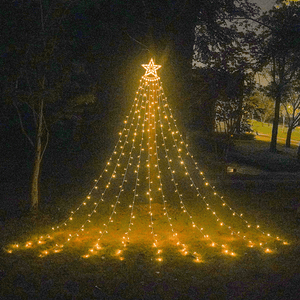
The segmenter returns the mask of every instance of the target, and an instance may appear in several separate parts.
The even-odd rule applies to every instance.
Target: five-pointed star
[[[155,77],[157,77],[157,71],[160,67],[161,69],[161,65],[155,65],[153,60],[152,57],[149,63],[150,64],[142,64],[142,67],[146,69],[146,72],[144,76],[153,75]]]

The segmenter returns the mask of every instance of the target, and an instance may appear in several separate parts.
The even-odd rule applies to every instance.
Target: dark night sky
[[[270,10],[275,4],[276,0],[250,0],[250,2],[255,3],[264,11]]]

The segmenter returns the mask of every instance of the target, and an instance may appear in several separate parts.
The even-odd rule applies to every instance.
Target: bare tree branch
[[[144,47],[146,48],[143,50],[148,50],[146,51],[150,52],[149,47],[145,45],[139,41],[135,39],[135,38],[130,35],[129,34],[127,31],[123,31],[124,33],[128,35],[128,37],[135,41],[137,43],[143,46]]]
[[[47,126],[46,121],[44,117],[44,115],[42,115],[43,120],[46,131],[46,142],[43,149],[40,159],[40,161],[42,161],[45,151],[48,145],[49,139],[49,131]]]
[[[34,147],[34,144],[32,140],[28,134],[27,133],[23,125],[23,123],[22,119],[21,114],[17,105],[14,100],[13,104],[17,111],[18,117],[19,117],[19,121],[22,133],[26,136],[32,146]]]

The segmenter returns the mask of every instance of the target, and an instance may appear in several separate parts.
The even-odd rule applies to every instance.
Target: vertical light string
[[[54,252],[58,252],[60,250],[75,237],[79,237],[80,235],[84,233],[87,224],[91,223],[91,219],[93,215],[97,212],[98,205],[102,202],[104,202],[104,198],[105,194],[110,187],[113,179],[116,179],[117,175],[117,168],[121,167],[120,160],[124,155],[126,144],[128,144],[128,140],[131,129],[134,125],[136,110],[132,109],[133,113],[132,118],[129,124],[129,129],[124,128],[123,132],[125,132],[124,138],[125,138],[124,142],[120,146],[120,153],[114,164],[115,165],[112,171],[109,179],[103,191],[99,200],[95,202],[91,213],[89,213],[87,219],[83,222],[78,230],[73,234],[69,234],[68,238],[62,243],[60,245],[56,244],[54,248]],[[110,158],[105,167],[104,172],[108,172],[108,167],[112,165],[112,159]],[[118,144],[123,142],[119,139]],[[87,204],[86,202],[83,202],[83,206]],[[112,154],[117,154],[115,150]],[[90,195],[86,198],[90,200]],[[135,102],[139,101],[136,97]],[[117,144],[115,148],[116,150]],[[72,220],[73,218],[69,219]],[[136,104],[133,105],[136,106]]]
[[[172,219],[168,211],[167,206],[167,202],[166,197],[164,193],[163,185],[161,176],[160,161],[159,153],[158,149],[163,145],[158,145],[157,137],[160,132],[156,125],[155,136],[155,153],[156,159],[157,177],[159,184],[158,190],[161,194],[161,198],[163,203],[163,213],[166,217],[172,233],[173,238],[177,240],[176,245],[177,247],[181,247],[180,252],[185,255],[189,253],[185,250],[187,250],[186,245],[181,242],[179,238],[178,233],[174,228],[172,221],[171,222]],[[156,103],[156,110],[159,111],[160,109],[159,101],[160,96],[159,89],[159,84],[155,82],[156,90],[156,96],[157,94]],[[193,252],[194,261],[197,262],[202,262],[201,255],[196,252]],[[157,119],[156,123],[160,123],[159,114],[157,114]],[[162,252],[162,249],[158,249],[157,253],[159,256]],[[162,260],[162,258],[158,256],[158,260]]]
[[[118,141],[110,158],[107,162],[105,167],[93,188],[94,189],[98,189],[98,185],[99,180],[103,177],[103,173],[107,173],[110,166],[115,165],[112,171],[109,179],[102,193],[101,192],[101,197],[98,201],[94,203],[94,207],[91,213],[88,214],[88,218],[81,225],[79,229],[73,234],[69,234],[67,238],[64,242],[60,244],[56,244],[52,250],[56,253],[61,251],[64,246],[71,241],[74,237],[78,237],[84,233],[87,224],[91,223],[91,217],[95,214],[100,203],[104,202],[104,198],[105,194],[110,187],[112,180],[117,177],[117,169],[121,166],[120,162],[121,158],[125,155],[125,150],[126,144],[129,144],[128,140],[132,126],[134,126],[135,118],[137,111],[137,107],[139,106],[139,102],[144,100],[139,95],[138,99],[136,96],[135,98],[129,114],[124,122],[125,126],[119,134],[120,136]],[[112,156],[117,154],[117,149],[119,144],[120,153],[114,164]],[[91,199],[90,192],[86,199],[82,204],[83,206],[87,206],[87,200]],[[67,219],[72,221],[74,212],[72,211],[72,215]],[[143,90],[144,87],[143,84],[139,87],[139,90]],[[42,244],[45,242],[40,240],[37,243]],[[63,223],[63,225],[67,226],[66,222]],[[122,137],[124,137],[124,140],[122,144]],[[100,248],[96,244],[96,248]],[[47,251],[46,250],[47,254],[51,251]],[[129,128],[126,127],[128,123]],[[75,212],[79,210],[78,207]],[[43,257],[43,254],[39,255]],[[130,115],[132,117],[129,119]],[[137,129],[134,130],[137,131]],[[51,229],[54,230],[54,228]],[[45,253],[45,251],[42,252]]]
[[[182,210],[189,218],[193,228],[197,229],[203,236],[206,241],[207,239],[210,243],[210,246],[214,247],[217,246],[221,248],[223,253],[228,254],[235,256],[235,254],[232,250],[226,249],[229,247],[225,244],[220,244],[213,240],[212,239],[209,235],[204,233],[204,228],[200,226],[199,226],[193,221],[193,217],[187,208],[184,202],[183,198],[183,194],[179,192],[178,183],[175,178],[175,170],[173,169],[171,164],[172,160],[169,156],[166,146],[166,143],[164,143],[164,147],[166,148],[166,158],[168,162],[168,168],[170,171],[172,175],[172,180],[175,188],[175,192],[178,194],[180,201],[180,206]],[[160,111],[160,122],[163,123],[163,119],[165,119],[168,128],[167,131],[171,133],[171,139],[173,142],[173,148],[176,148],[177,145],[175,140],[174,139],[174,132],[170,126],[170,122],[169,122],[167,114],[164,113],[164,109],[163,108],[164,118],[162,118],[161,113]],[[180,163],[181,166],[184,166],[184,162],[182,158],[180,149],[177,148],[178,156]],[[166,140],[166,137],[162,129],[162,135],[164,140]],[[189,175],[189,171],[185,168],[185,175]],[[201,195],[200,194],[198,188],[197,191],[197,196]],[[219,221],[218,217],[215,219]],[[219,225],[223,226],[223,223]],[[163,126],[160,127],[163,129]]]
[[[71,211],[66,219],[58,225],[52,228],[52,233],[63,226],[67,226],[69,221],[73,221],[75,215],[81,208],[86,207],[88,201],[91,201],[91,196],[93,191],[98,191],[98,184],[104,173],[108,171],[107,168],[110,165],[114,155],[117,154],[117,149],[119,144],[122,143],[122,138],[126,131],[130,132],[130,128],[126,128],[129,120],[130,127],[132,124],[129,117],[134,118],[134,108],[139,100],[135,97],[129,113],[126,117],[125,122],[124,120],[125,125],[123,129],[119,134],[120,136],[109,158],[98,179],[96,179],[94,184],[90,191],[86,197],[76,209]],[[44,236],[40,236],[37,241],[37,244],[41,245],[52,239],[52,237],[49,233]],[[98,201],[98,205],[94,203],[96,207],[95,207],[92,214],[96,212],[96,208],[98,206],[100,201]],[[26,242],[26,246],[32,245],[32,242]],[[64,245],[57,245],[56,243],[56,247],[62,248]],[[102,194],[101,201],[104,201],[103,198],[105,190]],[[70,237],[73,235],[69,236],[66,242],[70,241]],[[57,248],[54,252],[60,252]],[[120,146],[122,149],[125,146]],[[76,233],[73,237],[78,235]],[[108,186],[106,184],[106,190]],[[125,142],[124,144],[126,144],[126,140]],[[110,184],[110,180],[108,184]]]
[[[71,216],[74,217],[73,216],[81,207],[86,205],[87,200],[91,200],[91,195],[94,190],[98,190],[98,186],[99,182],[103,176],[104,173],[109,171],[107,169],[113,159],[113,156],[117,154],[117,149],[120,143],[122,143],[122,138],[125,133],[126,135],[126,131],[128,131],[127,135],[129,134],[132,123],[133,122],[129,119],[132,113],[132,118],[134,118],[134,114],[135,112],[134,107],[136,106],[136,102],[140,100],[135,97],[128,116],[126,116],[126,118],[124,122],[125,125],[122,130],[119,134],[119,138],[105,166],[100,174],[100,176],[96,179],[94,184],[92,188],[89,192],[86,198],[82,202],[75,210],[71,212],[69,217],[62,222],[61,225],[55,227],[58,228],[63,225],[70,220],[70,216]],[[126,140],[123,145],[120,145],[121,149],[125,146],[126,142]],[[127,124],[131,125],[130,126],[129,128],[126,128]],[[54,226],[51,230],[55,230]]]
[[[146,115],[145,110],[145,106],[141,105],[141,106],[140,110],[144,109],[144,116],[142,126],[141,134],[141,138],[139,146],[140,146],[138,158],[138,161],[134,173],[136,173],[136,177],[135,184],[133,191],[134,195],[133,196],[132,204],[130,206],[129,204],[130,212],[130,218],[127,232],[124,234],[122,242],[124,249],[125,249],[130,242],[130,238],[131,226],[134,225],[133,221],[135,218],[134,211],[134,207],[136,199],[139,195],[138,194],[138,189],[140,178],[139,180],[139,175],[141,164],[141,158],[143,149],[144,133],[145,121]]]
[[[126,116],[125,122],[124,120],[125,126],[123,129],[119,134],[120,136],[108,160],[106,165],[103,169],[98,179],[96,179],[94,184],[86,197],[79,205],[75,210],[71,210],[68,217],[58,225],[51,228],[51,234],[49,233],[38,237],[36,241],[37,245],[43,245],[52,240],[53,239],[52,234],[63,226],[66,227],[70,221],[73,221],[74,217],[75,214],[80,211],[81,208],[86,207],[88,201],[90,201],[91,197],[93,191],[97,191],[98,189],[98,183],[103,176],[104,173],[107,172],[107,165],[109,165],[111,160],[112,160],[113,155],[117,154],[116,150],[117,150],[118,145],[122,142],[122,137],[126,131],[127,130],[126,125],[131,115],[134,116],[134,106],[135,106],[138,99],[135,97],[129,113],[130,114]],[[24,244],[26,248],[30,248],[34,245],[34,241],[28,241]],[[61,248],[64,246],[62,245],[58,246],[56,243],[56,249],[55,252],[60,252],[60,251],[57,247]],[[67,240],[67,243],[70,239],[70,235]]]
[[[169,117],[167,117],[167,120],[169,129],[172,133],[173,147],[175,147],[177,151],[177,156],[180,161],[180,165],[184,168],[185,174],[186,175],[188,176],[191,183],[190,186],[195,188],[197,195],[202,201],[205,205],[207,210],[211,210],[213,215],[220,226],[224,226],[223,227],[228,229],[229,230],[231,235],[236,234],[240,236],[239,233],[236,232],[231,229],[231,226],[227,226],[227,224],[223,221],[221,219],[215,211],[211,208],[209,203],[206,201],[206,197],[202,195],[199,188],[196,184],[192,177],[184,160],[181,153],[182,149],[178,146],[177,139],[174,137],[180,132],[176,131],[173,131],[173,130],[169,121]],[[166,116],[167,114],[163,108],[163,112]],[[245,235],[243,238],[245,239]]]
[[[199,168],[198,164],[191,153],[180,132],[164,91],[160,79],[157,75],[157,71],[161,66],[155,65],[153,59],[146,65],[141,65],[147,70],[142,78],[129,112],[124,121],[124,127],[119,133],[119,138],[98,178],[94,180],[93,184],[83,201],[74,209],[70,212],[65,220],[52,228],[52,232],[38,237],[33,241],[26,241],[24,248],[31,248],[36,244],[47,249],[40,252],[40,257],[62,251],[66,244],[87,233],[87,228],[96,229],[96,222],[103,222],[99,213],[101,203],[110,204],[107,222],[99,227],[96,238],[96,242],[84,257],[86,258],[102,249],[104,235],[107,236],[109,226],[116,218],[117,210],[123,200],[128,199],[124,195],[125,187],[132,171],[135,181],[131,181],[133,188],[132,201],[129,205],[130,213],[128,228],[123,235],[121,242],[124,248],[115,252],[121,261],[125,258],[121,255],[130,242],[130,234],[135,217],[134,210],[139,192],[145,192],[148,202],[149,226],[153,241],[152,245],[156,250],[156,261],[162,261],[162,250],[155,231],[153,212],[155,212],[154,199],[161,198],[163,205],[163,213],[166,217],[173,237],[182,255],[190,254],[196,263],[202,261],[200,254],[188,250],[188,246],[180,241],[168,210],[167,197],[173,200],[173,204],[178,203],[183,214],[194,229],[201,234],[201,243],[220,248],[224,254],[236,255],[227,244],[217,243],[207,233],[209,229],[200,226],[193,216],[196,208],[204,208],[204,216],[209,215],[217,225],[223,228],[232,236],[236,236],[247,243],[249,247],[259,247],[269,254],[273,251],[267,246],[270,240],[279,241],[285,245],[289,243],[264,231],[258,224],[254,225],[247,220],[244,216],[228,204]],[[63,228],[61,242],[54,241],[54,234]],[[22,248],[20,244],[15,244],[6,252],[11,253]],[[195,199],[203,206],[189,207],[191,199]],[[143,188],[139,188],[143,171],[145,167],[145,181],[142,177]],[[166,183],[167,189],[163,188],[163,183]],[[176,195],[175,200],[172,194],[172,190]],[[189,200],[191,191],[194,196]],[[78,225],[72,220],[77,219]],[[163,192],[168,189],[167,194]],[[89,214],[85,211],[89,209]],[[94,227],[90,227],[92,222]]]
[[[175,119],[169,106],[167,102],[167,98],[163,97],[164,106],[162,105],[166,120],[171,119],[173,123],[176,130],[175,132],[179,135],[180,139],[180,144],[184,145],[187,152],[186,155],[190,157],[196,169],[202,177],[205,187],[210,187],[212,191],[214,197],[218,197],[222,203],[222,207],[228,207],[232,212],[232,216],[236,216],[240,218],[246,225],[247,229],[252,228],[256,229],[267,237],[272,237],[268,232],[267,234],[261,230],[259,225],[253,226],[245,219],[243,218],[243,214],[238,213],[224,201],[223,196],[221,196],[216,192],[215,187],[209,184],[202,171],[200,172],[197,164],[184,141],[182,136],[179,132]],[[206,198],[200,194],[199,189],[189,172],[183,160],[182,159],[182,163],[185,167],[186,173],[189,177],[191,182],[191,186],[193,186],[197,192],[197,196],[205,203],[207,210],[210,210],[219,224],[230,231],[231,235],[236,235],[248,242],[249,247],[253,247],[254,243],[249,239],[247,238],[246,234],[241,234],[241,232],[232,230],[232,226],[225,224],[206,200]],[[269,248],[264,247],[264,245],[267,245],[267,242],[264,243],[260,242],[256,244],[266,252],[269,253],[271,252]],[[176,143],[174,135],[172,135],[174,142],[176,148],[178,152],[178,155],[181,159],[178,144]],[[172,130],[170,121],[168,120],[169,130]],[[282,241],[279,237],[273,238],[278,241]],[[170,117],[168,117],[165,108],[167,108]],[[164,94],[163,90],[161,86],[162,94]],[[287,244],[284,240],[282,244]]]
[[[147,127],[148,137],[147,147],[148,149],[148,158],[146,162],[148,170],[148,193],[147,191],[149,202],[149,207],[150,223],[149,227],[151,228],[151,234],[154,240],[153,245],[153,247],[157,248],[158,244],[157,236],[154,231],[154,226],[152,208],[152,200],[153,202],[152,193],[152,175],[151,171],[152,165],[152,156],[153,142],[153,132],[155,135],[155,127],[154,120],[155,122],[154,98],[154,94],[153,90],[149,84],[148,86],[148,101],[147,99],[148,107]]]
[[[108,222],[103,224],[104,228],[104,229],[99,231],[100,236],[99,237],[94,247],[92,247],[89,251],[92,253],[96,253],[96,250],[98,250],[102,249],[100,243],[104,235],[108,233],[108,227],[110,223],[113,223],[113,216],[117,213],[116,210],[118,204],[120,204],[120,199],[121,195],[124,191],[124,186],[127,182],[127,181],[126,177],[129,169],[132,165],[131,161],[133,160],[133,151],[135,148],[136,136],[140,126],[141,112],[141,110],[136,108],[136,113],[138,113],[137,121],[135,129],[133,135],[131,146],[131,148],[129,152],[126,166],[124,169],[125,172],[121,175],[123,176],[121,185],[119,187],[119,191],[117,195],[116,194],[116,199],[115,203],[111,205],[112,209],[112,211],[108,219]],[[122,250],[118,250],[116,255],[120,255],[122,252]],[[83,256],[86,258],[90,256],[87,254]],[[142,100],[143,104],[144,100]],[[128,140],[129,136],[127,136]]]
[[[199,226],[193,221],[193,217],[189,211],[184,203],[183,199],[183,195],[179,192],[178,184],[179,185],[176,181],[174,174],[175,174],[175,170],[172,169],[172,165],[171,164],[172,160],[169,156],[168,154],[169,150],[167,147],[166,143],[167,137],[165,136],[163,128],[164,128],[162,115],[161,112],[161,104],[163,103],[160,103],[158,111],[159,115],[159,117],[161,136],[163,142],[162,146],[164,147],[165,153],[165,158],[168,165],[168,169],[170,173],[171,177],[171,182],[172,182],[174,186],[175,192],[178,196],[180,203],[180,207],[182,211],[188,218],[193,228],[198,230],[202,235],[205,240],[209,241],[211,246],[219,246],[223,248],[226,248],[226,245],[220,245],[216,242],[212,240],[210,236],[204,232],[204,228],[200,226]],[[187,251],[187,246],[185,246],[182,252],[182,254],[186,255],[190,252]],[[225,250],[229,252],[230,251],[226,249]],[[233,254],[232,250],[231,252],[233,256]]]

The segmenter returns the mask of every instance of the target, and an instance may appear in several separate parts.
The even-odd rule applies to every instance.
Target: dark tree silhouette
[[[270,71],[271,82],[267,87],[268,95],[275,100],[275,106],[273,122],[272,135],[270,146],[270,152],[276,152],[278,127],[280,115],[280,106],[284,98],[290,89],[292,81],[298,76],[300,69],[300,59],[299,55],[300,51],[299,32],[299,18],[300,14],[299,9],[299,4],[295,3],[289,3],[289,5],[283,3],[278,7],[273,9],[266,13],[261,17],[261,21],[263,24],[263,30],[261,34],[261,49],[260,53],[263,66],[267,66]]]
[[[47,140],[46,114],[53,111],[60,115],[65,108],[64,104],[78,95],[86,94],[90,91],[95,92],[107,112],[117,108],[121,112],[127,98],[134,93],[135,84],[141,75],[131,71],[136,65],[148,60],[150,56],[155,58],[157,62],[164,65],[162,75],[166,91],[172,100],[172,106],[181,112],[187,107],[186,102],[191,96],[192,61],[194,52],[195,28],[197,24],[206,24],[209,34],[224,35],[221,23],[236,16],[245,17],[252,12],[252,7],[247,0],[219,0],[207,1],[202,0],[172,1],[148,0],[140,1],[136,0],[120,1],[115,0],[95,1],[90,0],[82,1],[45,0],[37,1],[13,1],[3,0],[0,5],[3,43],[1,58],[3,64],[1,88],[6,92],[2,95],[20,109],[20,105],[26,105],[32,109],[32,120],[37,119],[32,132],[26,132],[26,128],[21,128],[34,146],[36,155],[33,174],[32,189],[32,207],[37,208],[39,200],[38,186],[42,156]],[[83,63],[90,72],[90,81],[83,83],[72,79],[72,73],[75,62]],[[88,96],[88,101],[94,98]],[[84,99],[80,96],[78,101]]]
[[[49,126],[62,116],[66,117],[72,108],[78,108],[81,104],[93,101],[92,89],[88,91],[84,90],[78,81],[72,79],[75,73],[69,49],[71,41],[64,30],[67,25],[65,21],[70,11],[70,5],[56,0],[50,5],[48,1],[30,2],[19,2],[3,1],[0,8],[4,22],[2,29],[5,38],[3,42],[5,46],[2,56],[3,67],[2,74],[3,100],[16,108],[21,129],[33,148],[34,155],[31,185],[31,209],[34,214],[38,211],[40,199],[39,184],[43,157],[48,144],[50,130]]]

